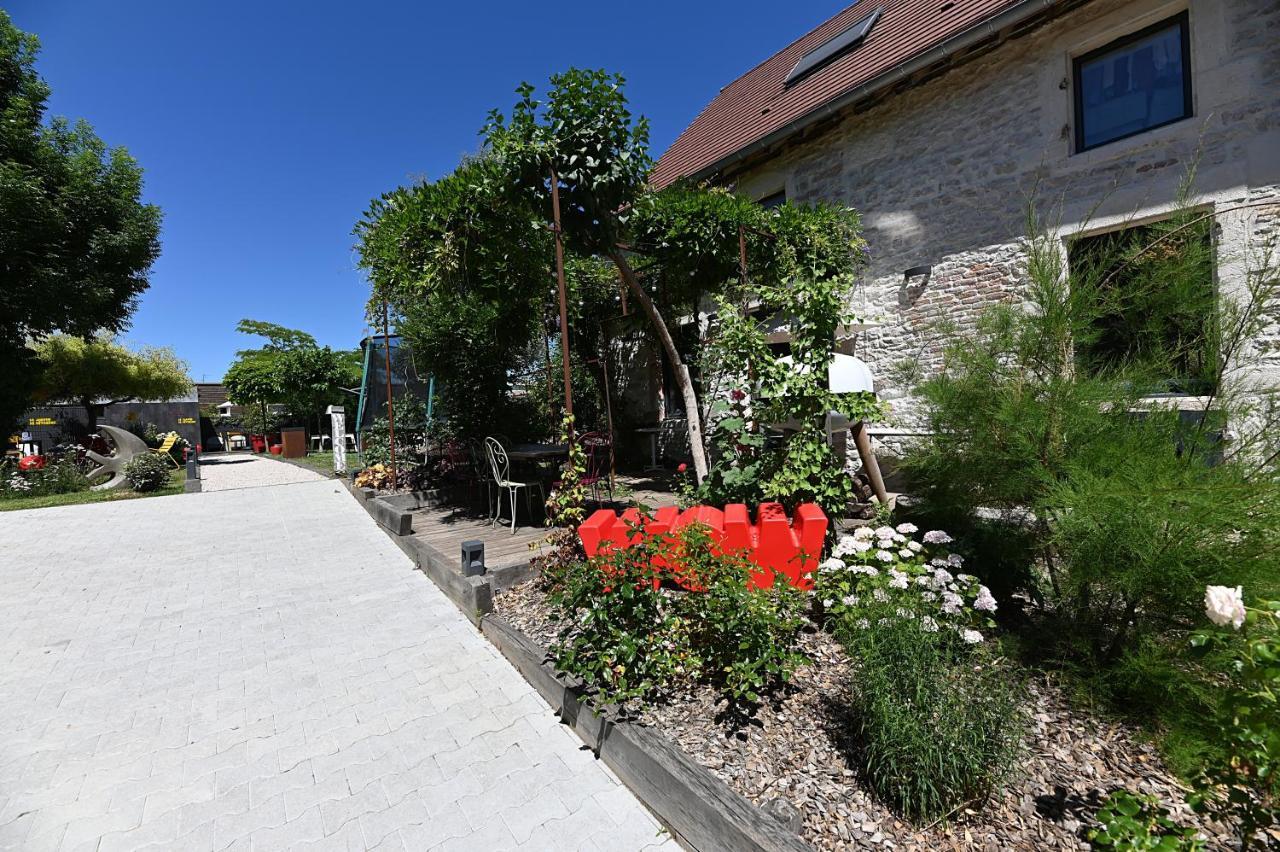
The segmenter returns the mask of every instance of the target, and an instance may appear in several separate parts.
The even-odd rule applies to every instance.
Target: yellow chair
[[[165,438],[160,447],[152,449],[152,452],[159,454],[172,463],[175,468],[181,467],[171,454],[170,451],[179,439],[177,432],[170,432]]]

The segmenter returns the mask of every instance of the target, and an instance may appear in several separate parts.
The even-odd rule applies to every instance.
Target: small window
[[[1072,285],[1090,306],[1089,327],[1078,330],[1075,345],[1076,367],[1089,376],[1126,376],[1143,383],[1143,394],[1207,395],[1215,390],[1218,363],[1214,274],[1214,248],[1209,220],[1192,213],[1150,224],[1073,240],[1067,249]]]
[[[1075,139],[1077,153],[1189,117],[1192,113],[1188,19],[1185,13],[1135,33],[1076,59],[1074,65]]]
[[[766,209],[774,208],[785,204],[787,199],[785,189],[760,198],[757,202],[761,208]]]
[[[837,35],[805,54],[790,71],[785,81],[785,85],[790,85],[805,76],[827,65],[859,45],[866,37],[884,10],[877,9]]]

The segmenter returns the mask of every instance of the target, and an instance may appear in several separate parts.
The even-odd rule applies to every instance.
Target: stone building
[[[910,358],[935,367],[940,353],[932,321],[943,317],[965,323],[996,299],[1017,298],[1028,200],[1050,213],[1066,254],[1067,240],[1157,221],[1168,214],[1189,167],[1196,165],[1192,202],[1216,214],[1214,282],[1218,294],[1240,291],[1248,262],[1274,234],[1280,217],[1280,1],[1265,0],[862,0],[833,17],[725,87],[662,156],[651,177],[658,187],[685,178],[729,185],[762,201],[824,201],[846,204],[860,210],[871,254],[856,308],[882,322],[852,344],[875,371],[882,396],[893,402],[898,427],[913,423],[911,396],[892,379],[894,366]],[[1254,342],[1273,375],[1280,374],[1280,333]]]

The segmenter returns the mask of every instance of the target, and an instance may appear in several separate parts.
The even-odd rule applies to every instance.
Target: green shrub
[[[802,658],[794,648],[802,623],[803,594],[782,581],[767,590],[748,589],[749,567],[740,556],[714,554],[705,528],[691,524],[673,541],[646,539],[628,548],[613,550],[598,559],[548,564],[544,578],[554,613],[563,626],[550,651],[560,669],[581,678],[608,702],[657,699],[678,684],[695,681],[712,684],[732,702],[757,701],[763,690],[787,680]],[[655,580],[664,580],[664,570],[656,566],[667,560],[680,565],[684,582],[699,591],[655,588]]]
[[[912,618],[885,618],[843,638],[858,664],[854,687],[857,741],[861,749],[861,766],[868,784],[884,802],[908,819],[920,821],[946,816],[958,807],[984,798],[1004,779],[1016,756],[1024,725],[1016,676],[980,650],[971,650],[951,631],[928,632]]]
[[[1189,630],[1196,618],[1199,590],[1212,583],[1274,590],[1280,573],[1279,409],[1258,402],[1272,391],[1260,385],[1246,359],[1275,306],[1275,267],[1248,274],[1248,287],[1204,306],[1204,281],[1212,272],[1202,236],[1209,223],[1197,211],[1181,211],[1149,233],[1155,251],[1146,253],[1124,242],[1122,254],[1065,269],[1060,240],[1033,220],[1026,246],[1025,304],[1002,304],[984,312],[974,328],[948,330],[944,370],[919,385],[930,434],[903,463],[931,523],[946,523],[973,555],[983,577],[1002,598],[1020,591],[1041,631],[1035,644],[1049,658],[1096,668],[1110,667],[1152,638]],[[1152,394],[1189,384],[1211,394],[1208,415],[1166,409]],[[1118,315],[1133,323],[1166,322],[1169,339],[1148,327],[1128,350],[1116,347]],[[1113,275],[1123,268],[1141,293],[1116,287]],[[1215,319],[1186,326],[1186,305]],[[1206,340],[1208,327],[1221,339]]]
[[[1112,794],[1097,814],[1098,827],[1088,832],[1093,849],[1133,851],[1152,850],[1156,852],[1192,852],[1206,848],[1204,842],[1198,838],[1194,829],[1180,827],[1173,822],[1167,809],[1153,796],[1137,796],[1123,789]]]
[[[696,668],[685,636],[681,636],[683,625],[662,591],[653,587],[660,571],[652,565],[660,547],[647,540],[632,547],[613,550],[604,558],[563,564],[554,578],[549,600],[562,628],[550,651],[559,669],[581,678],[611,703],[650,697],[666,690],[675,680]]]
[[[125,465],[124,472],[125,478],[133,489],[140,492],[148,492],[157,490],[167,484],[171,467],[170,463],[156,453],[147,452],[136,456]]]
[[[362,432],[360,438],[360,446],[363,463],[366,467],[382,464],[389,466],[391,461],[390,423],[386,418],[377,418],[370,427]],[[395,433],[395,447],[398,467],[408,468],[424,438],[424,429],[419,425],[397,422]]]
[[[705,527],[695,524],[683,528],[679,543],[686,582],[700,591],[684,593],[678,598],[678,611],[699,662],[701,677],[717,686],[732,701],[759,702],[761,692],[774,683],[786,682],[804,658],[794,649],[798,634],[804,623],[805,594],[781,579],[767,589],[750,589],[745,580],[756,567],[740,555],[714,553]]]

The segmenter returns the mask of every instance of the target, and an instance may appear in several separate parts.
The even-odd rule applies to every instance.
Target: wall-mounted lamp
[[[931,273],[931,265],[920,265],[906,269],[903,274],[905,280],[915,277],[928,277]]]
[[[485,574],[484,543],[480,540],[468,540],[461,543],[461,568],[464,576],[478,576]]]

